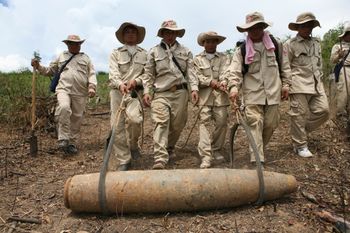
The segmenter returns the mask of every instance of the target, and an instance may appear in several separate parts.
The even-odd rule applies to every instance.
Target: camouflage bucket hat
[[[115,33],[116,37],[120,43],[125,44],[125,42],[123,36],[124,29],[127,27],[132,27],[136,28],[138,32],[137,35],[137,40],[136,44],[140,44],[144,40],[146,31],[144,27],[140,26],[130,22],[124,22]]]
[[[197,41],[200,46],[203,46],[205,41],[205,40],[210,39],[216,39],[218,40],[218,44],[222,43],[226,38],[226,37],[219,35],[215,32],[211,31],[208,32],[200,33],[197,38]]]
[[[176,22],[173,20],[168,20],[163,22],[159,30],[158,31],[157,35],[158,37],[162,37],[163,30],[167,29],[168,30],[175,31],[177,36],[181,38],[185,33],[185,29],[181,28],[178,27]]]
[[[344,26],[342,34],[341,34],[337,37],[341,38],[344,37],[347,32],[350,32],[350,22],[346,22],[348,23],[344,24]]]
[[[305,23],[309,22],[313,22],[313,28],[317,27],[317,26],[321,27],[319,22],[316,18],[314,14],[310,12],[306,12],[297,16],[296,22],[295,23],[293,22],[289,23],[288,27],[290,30],[297,31],[299,26]]]
[[[246,17],[246,23],[240,26],[236,26],[237,30],[240,32],[245,32],[250,28],[257,24],[261,23],[264,24],[264,28],[267,28],[268,26],[272,26],[272,23],[268,22],[265,21],[264,17],[261,13],[257,12],[255,12],[248,14]]]
[[[85,40],[79,39],[81,38],[77,35],[68,35],[67,39],[66,39],[61,42],[63,42],[67,44],[69,42],[79,43],[81,44],[86,40],[84,39]]]

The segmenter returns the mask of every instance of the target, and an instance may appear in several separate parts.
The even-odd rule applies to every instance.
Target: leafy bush
[[[22,72],[0,73],[0,123],[3,123],[13,125],[26,125],[30,123],[31,101],[32,79],[32,72],[28,71],[24,71]],[[45,76],[37,75],[36,78],[36,96],[38,100],[46,101],[54,94],[49,91],[50,78]],[[99,104],[109,104],[109,90],[107,84],[108,78],[108,74],[102,74],[97,76],[98,82],[98,88],[97,86],[98,95],[95,99],[99,98]],[[89,102],[89,107],[95,107],[98,102],[93,100]]]

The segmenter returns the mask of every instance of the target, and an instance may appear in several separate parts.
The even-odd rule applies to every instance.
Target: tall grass
[[[28,71],[21,71],[23,72],[3,73],[0,72],[0,124],[18,125],[29,124],[30,120],[31,99],[32,81],[32,72]],[[50,78],[36,74],[36,97],[39,99],[47,99],[54,94],[49,91]],[[109,90],[107,84],[108,78],[108,74],[104,73],[97,76],[98,82],[98,86],[97,88],[98,92],[99,104],[107,104],[109,101]],[[93,99],[89,103],[90,107],[95,107],[98,102]]]

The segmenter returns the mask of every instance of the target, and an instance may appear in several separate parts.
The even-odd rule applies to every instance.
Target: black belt
[[[156,91],[159,92],[169,92],[167,91],[175,92],[177,90],[183,89],[187,90],[188,88],[186,83],[182,83],[182,84],[175,85],[168,89],[163,91]]]

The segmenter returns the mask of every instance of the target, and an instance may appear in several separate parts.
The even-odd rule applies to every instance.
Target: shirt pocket
[[[248,73],[253,74],[259,72],[261,67],[261,56],[259,52],[256,52],[254,56],[253,61],[250,65],[249,63],[248,72]]]
[[[155,56],[156,70],[158,74],[164,72],[164,71],[169,70],[169,60],[166,54],[159,54],[156,58]]]
[[[121,54],[118,61],[118,65],[120,73],[125,74],[128,70],[130,66],[130,62],[131,60],[130,56],[129,56],[125,53],[121,53]]]
[[[146,55],[142,56],[144,55],[136,55],[134,59],[134,61],[133,68],[134,72],[138,74],[143,72],[144,67],[147,61],[147,59]]]
[[[187,67],[187,62],[188,56],[187,58],[186,54],[180,53],[176,55],[174,53],[174,55],[176,59],[179,64],[180,68],[181,68],[182,72],[185,72]]]
[[[308,56],[307,52],[303,50],[296,50],[295,54],[295,58],[293,59],[293,63],[297,66],[306,66],[310,64],[311,62],[310,56]]]
[[[198,66],[198,70],[199,68],[200,73],[207,77],[211,77],[211,68],[209,64],[200,64],[202,65]]]
[[[271,67],[275,67],[277,66],[277,62],[275,52],[273,51],[268,51],[267,54],[267,66]]]
[[[62,60],[58,62],[58,68],[57,72],[61,71],[61,70],[64,65],[68,60],[69,59],[65,60]],[[67,66],[69,65],[67,64],[62,71],[62,72],[69,69],[68,68]]]
[[[79,60],[77,61],[78,67],[78,71],[85,75],[87,74],[88,70],[88,65],[87,61],[83,60]]]

